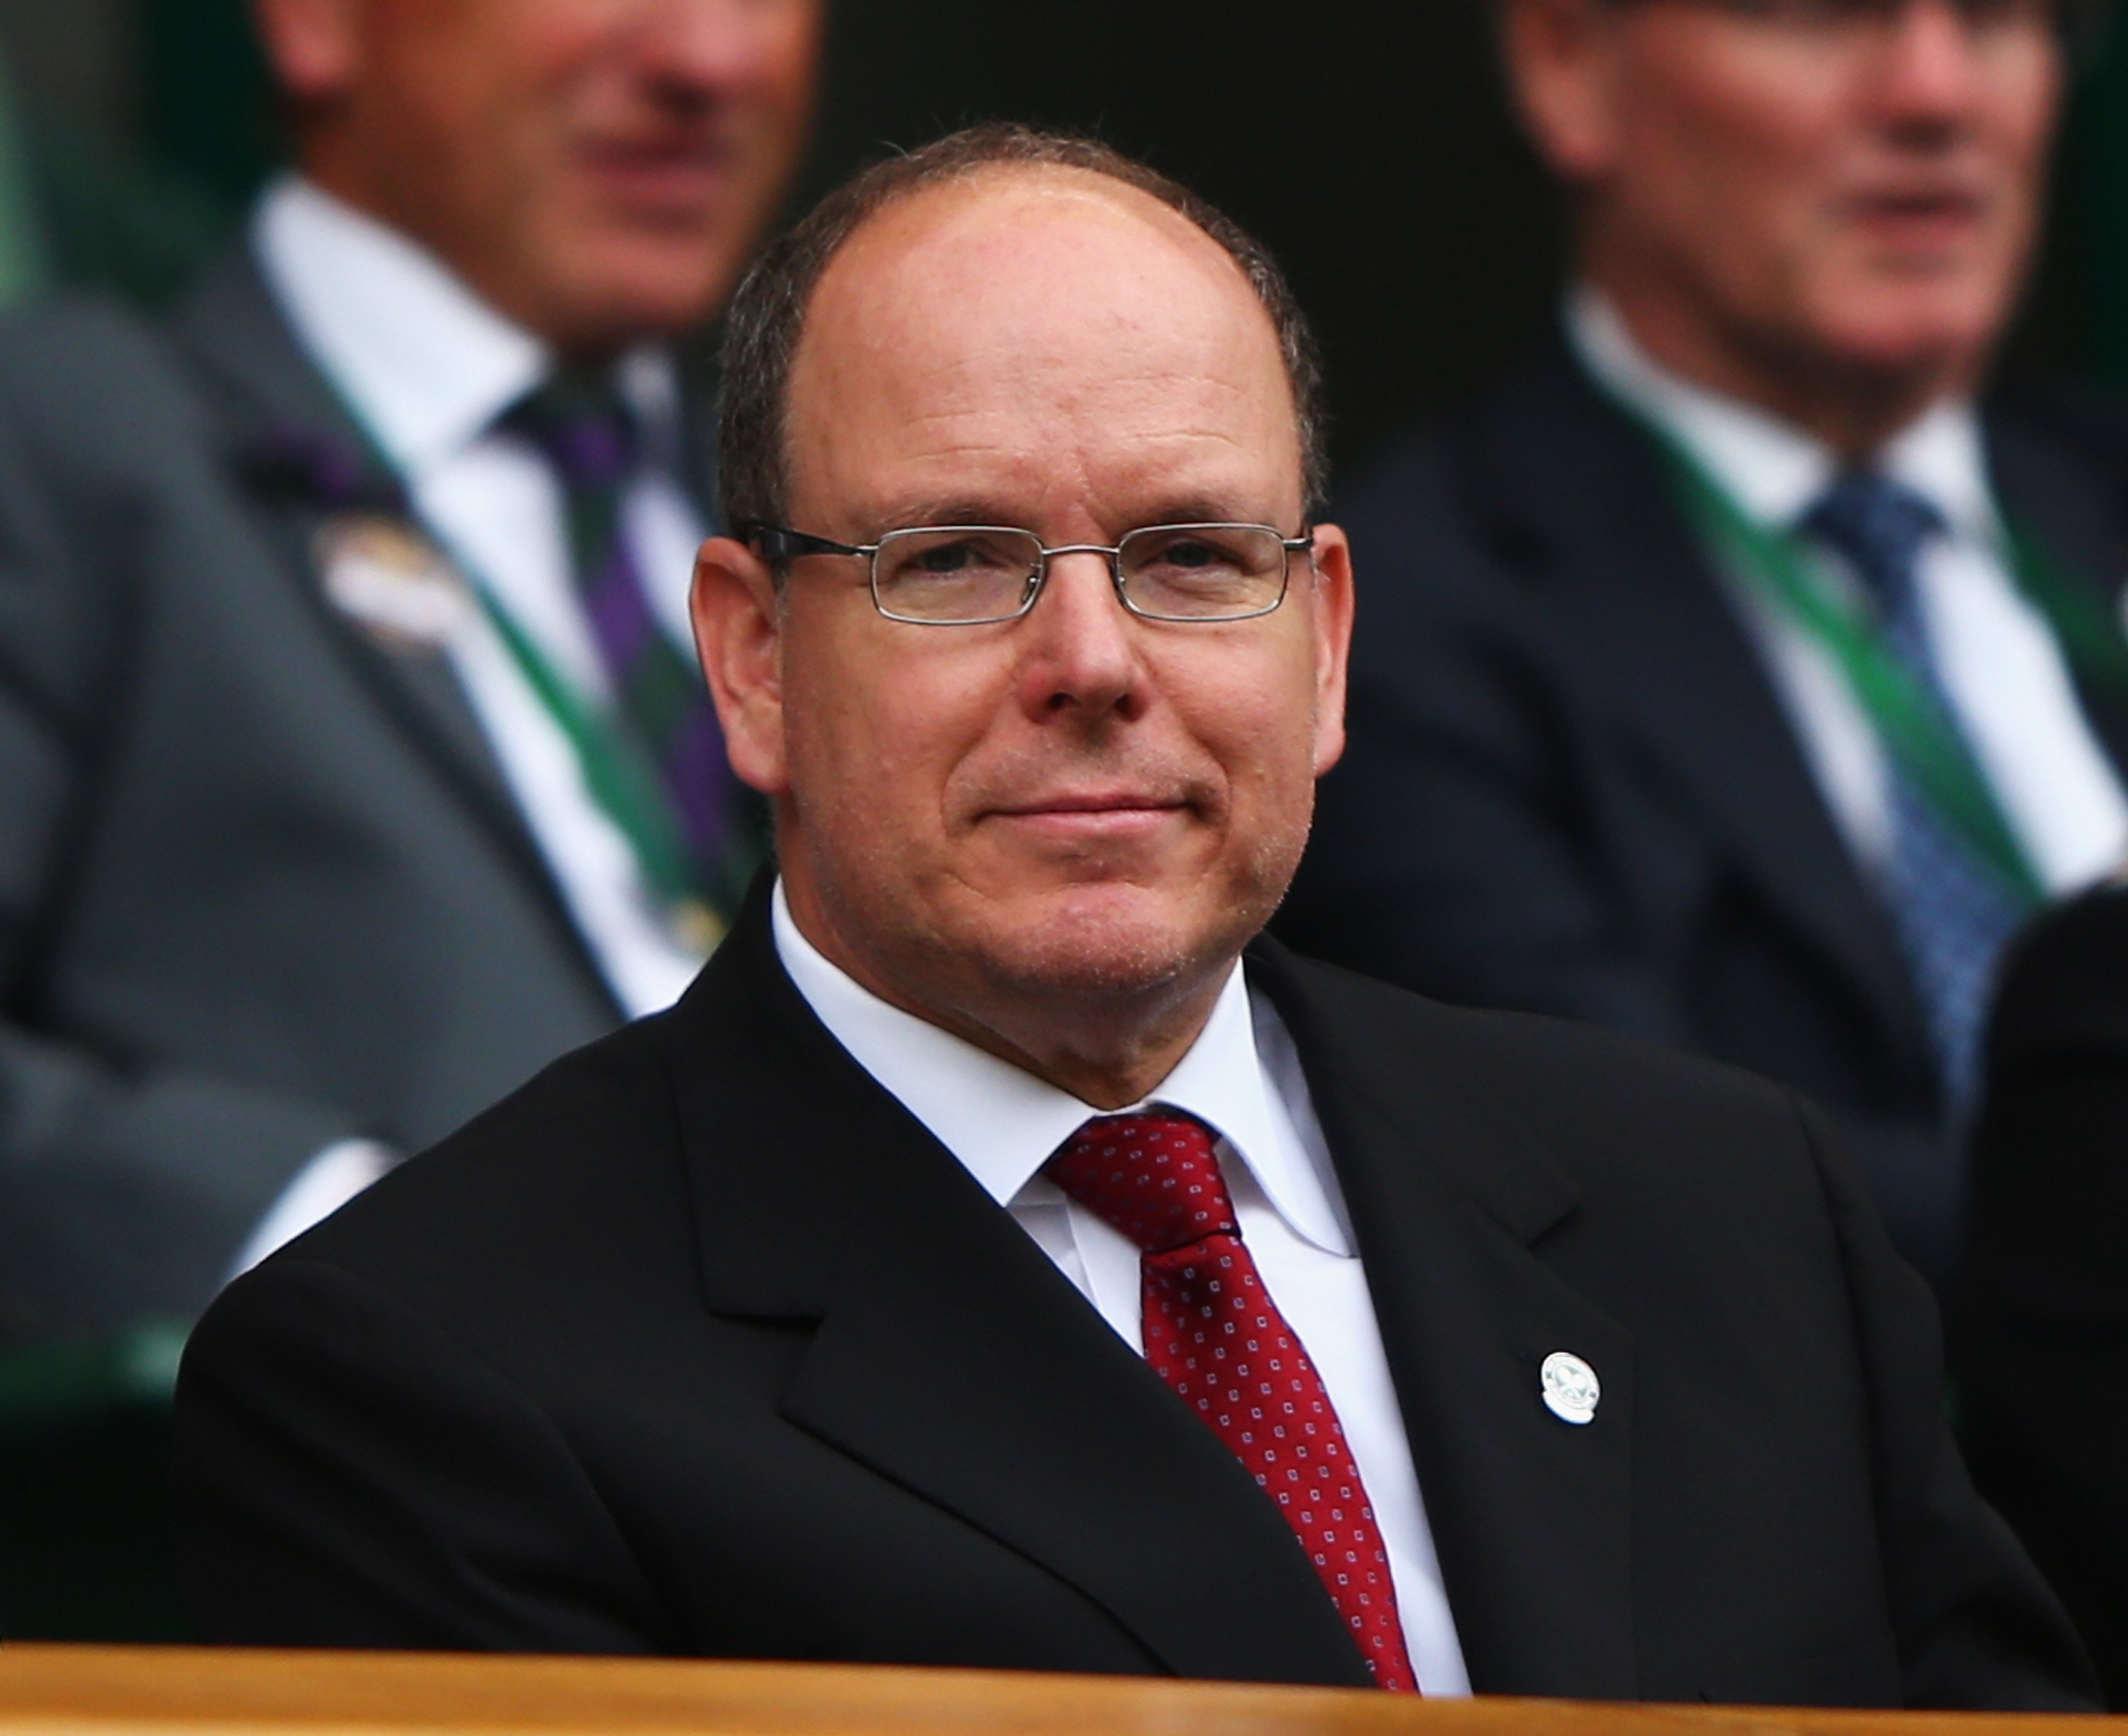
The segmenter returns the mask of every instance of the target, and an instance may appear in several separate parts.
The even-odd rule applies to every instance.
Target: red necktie
[[[1047,1163],[1044,1172],[1062,1190],[1140,1247],[1145,1356],[1171,1388],[1198,1413],[1280,1505],[1381,1688],[1416,1692],[1418,1687],[1406,1653],[1386,1556],[1356,1464],[1320,1377],[1265,1288],[1240,1234],[1206,1128],[1176,1114],[1140,1114],[1090,1120]]]

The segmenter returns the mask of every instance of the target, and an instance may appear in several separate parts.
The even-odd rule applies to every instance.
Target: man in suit
[[[712,711],[687,647],[684,595],[707,493],[697,411],[670,346],[717,312],[782,193],[803,133],[819,18],[816,1],[263,0],[257,16],[291,114],[298,169],[267,189],[244,236],[165,328],[97,303],[60,303],[0,334],[0,1342],[194,1317],[226,1276],[566,1049],[675,996],[698,966],[743,849]]]
[[[2091,1649],[2114,1709],[2128,1708],[2128,1496],[2119,1472],[2119,1443],[2128,1429],[2128,1265],[2121,1256],[2128,1224],[2128,1170],[2121,1156],[2128,1132],[2128,885],[2118,879],[2050,913],[2021,938],[2007,965],[1990,1030],[1987,1090],[1974,1138],[1974,1230],[1969,1259],[1950,1320],[1964,1439],[1979,1485],[2016,1528],[2059,1592]]]
[[[962,134],[860,176],[765,255],[729,316],[721,474],[741,537],[705,545],[694,593],[698,636],[736,769],[775,801],[779,866],[679,1006],[581,1052],[230,1287],[195,1334],[179,1389],[178,1482],[186,1571],[203,1632],[234,1642],[670,1653],[1145,1672],[1466,1692],[1975,1705],[2075,1705],[2083,1669],[2047,1592],[1969,1486],[1942,1425],[1928,1301],[1888,1248],[1826,1125],[1778,1087],[1603,1032],[1442,1008],[1258,941],[1305,839],[1314,778],[1338,754],[1353,588],[1345,536],[1310,515],[1321,473],[1312,350],[1272,261],[1182,189],[1096,145],[1003,126]]]
[[[2128,557],[2128,421],[2088,403],[2033,393],[1977,397],[2029,258],[2069,18],[2049,0],[1503,0],[1502,41],[1528,131],[1572,198],[1576,281],[1557,340],[1475,409],[1408,440],[1341,503],[1374,581],[1355,674],[1352,754],[1332,779],[1285,931],[1292,942],[1452,1000],[1584,1017],[1737,1063],[1811,1092],[1845,1124],[1898,1245],[1938,1280],[1954,1262],[1961,1190],[1954,1153],[1994,957],[2026,912],[2105,871],[2127,844],[2128,664],[2115,606]]]

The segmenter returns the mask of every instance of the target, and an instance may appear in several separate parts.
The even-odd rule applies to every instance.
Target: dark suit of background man
[[[178,1398],[182,1552],[201,1630],[224,1641],[720,1654],[1250,1677],[1410,1690],[1890,1704],[2071,1705],[2083,1672],[2065,1624],[2004,1528],[1974,1496],[1945,1430],[1926,1293],[1891,1253],[1829,1129],[1779,1087],[1603,1032],[1442,1007],[1256,942],[1305,839],[1314,780],[1339,752],[1353,579],[1344,535],[1310,516],[1322,472],[1307,335],[1267,257],[1182,192],[1096,147],[999,127],[882,164],[829,201],[756,268],[729,316],[721,474],[739,540],[704,545],[694,612],[734,768],[776,803],[779,866],[680,1006],[582,1051],[230,1287],[193,1336]]]
[[[1897,1245],[1939,1279],[1954,1258],[1959,1190],[1951,1130],[1968,1104],[1978,1024],[1997,950],[2029,909],[2107,870],[2127,843],[2128,668],[2114,602],[2128,559],[2128,427],[2068,400],[1977,394],[2030,254],[2062,61],[2053,0],[1503,0],[1505,58],[1529,132],[1573,201],[1575,278],[1560,336],[1478,408],[1395,450],[1351,495],[1344,516],[1375,579],[1355,667],[1352,754],[1326,787],[1317,839],[1290,916],[1291,941],[1452,1000],[1584,1017],[1717,1056],[1808,1090],[1845,1124]]]
[[[401,1152],[431,1142],[558,1053],[675,996],[698,965],[743,839],[710,705],[686,648],[685,582],[702,528],[707,468],[669,341],[717,311],[788,180],[807,113],[819,8],[811,0],[261,0],[257,16],[292,117],[298,169],[267,190],[243,238],[164,329],[99,305],[56,307],[0,332],[0,1339],[197,1314],[230,1269],[329,1210]]]
[[[2116,882],[2055,911],[2022,937],[2007,964],[1990,1035],[1988,1090],[1974,1139],[1974,1227],[1970,1256],[1953,1315],[1954,1365],[1975,1477],[2026,1540],[2085,1635],[2115,1709],[2128,1708],[2128,1489],[2121,1473],[2121,1443],[2128,1434],[2128,885]]]

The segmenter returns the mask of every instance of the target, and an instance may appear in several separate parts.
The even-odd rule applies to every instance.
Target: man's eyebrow
[[[952,496],[908,501],[881,511],[875,522],[878,532],[932,526],[983,526],[1032,529],[1032,515],[988,496]],[[1203,493],[1167,497],[1132,516],[1128,522],[1119,526],[1116,532],[1152,526],[1237,522],[1275,524],[1275,521],[1261,505],[1239,506],[1233,498]]]
[[[1005,505],[995,498],[973,496],[957,496],[907,501],[882,511],[876,522],[880,531],[933,526],[981,526],[1002,527],[1024,527],[1027,515]]]
[[[1138,522],[1142,525],[1179,525],[1229,523],[1275,524],[1275,515],[1270,514],[1260,502],[1242,506],[1234,497],[1199,494],[1171,498],[1161,503],[1154,511],[1139,516]]]

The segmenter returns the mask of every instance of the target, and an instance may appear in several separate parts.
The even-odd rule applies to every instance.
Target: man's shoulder
[[[83,292],[41,299],[0,317],[0,415],[19,423],[26,419],[60,427],[97,426],[117,431],[145,414],[184,410],[190,396],[168,325],[105,293]]]
[[[2029,440],[2068,457],[2072,455],[2109,467],[2116,478],[2128,475],[2128,392],[2102,382],[2012,373],[1991,388],[1980,406],[1983,426],[1993,438]]]
[[[668,1067],[670,1013],[639,1020],[554,1060],[520,1087],[428,1149],[411,1158],[328,1220],[290,1244],[260,1269],[304,1262],[322,1264],[425,1310],[445,1315],[569,1288],[591,1296],[639,1264],[686,1214],[680,1134]]]
[[[1797,1112],[1791,1093],[1758,1075],[1676,1048],[1585,1022],[1540,1014],[1451,1005],[1354,971],[1271,944],[1260,946],[1255,956],[1288,993],[1303,1001],[1305,1017],[1337,1052],[1391,1068],[1415,1053],[1467,1080],[1474,1090],[1494,1092],[1503,1083],[1533,1090],[1523,1109],[1537,1114],[1559,1111],[1558,1092],[1601,1094],[1613,1115],[1628,1123],[1690,1113],[1741,1115],[1793,1124]]]
[[[1584,564],[1588,551],[1657,539],[1669,502],[1652,450],[1555,339],[1537,345],[1479,395],[1414,421],[1361,464],[1337,497],[1333,516],[1350,535],[1371,622],[1394,635],[1437,630],[1437,622],[1490,617],[1536,605],[1536,616],[1512,624],[1525,629],[1546,612],[1557,578]]]
[[[1260,947],[1252,959],[1293,1037],[1334,1155],[1341,1130],[1356,1151],[1372,1146],[1380,1163],[1421,1168],[1527,1237],[1571,1220],[1567,1243],[1601,1246],[1613,1262],[1630,1250],[1642,1271],[1705,1275],[1697,1250],[1725,1239],[1748,1240],[1755,1219],[1774,1246],[1799,1235],[1820,1253],[1828,1245],[1827,1168],[1845,1166],[1825,1118],[1789,1088],[1736,1067],[1606,1027],[1541,1014],[1452,1005],[1287,951]]]

